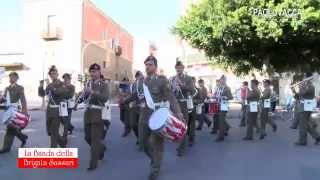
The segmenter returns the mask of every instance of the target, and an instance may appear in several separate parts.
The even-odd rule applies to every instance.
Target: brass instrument
[[[303,80],[291,85],[290,84],[290,88],[293,88],[305,85],[305,83],[314,79],[318,77],[320,75],[316,74],[318,75],[314,75],[310,77],[303,79]]]
[[[85,90],[89,88],[89,89],[93,88],[91,86],[91,80],[89,80],[84,87],[85,88],[81,91],[79,96],[77,96],[75,103],[74,110],[77,110],[77,106],[82,103],[88,103],[90,101],[91,95],[86,92]]]

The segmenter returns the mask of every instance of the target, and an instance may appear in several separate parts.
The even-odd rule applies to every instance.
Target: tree
[[[320,69],[320,1],[316,0],[202,0],[198,4],[194,5],[188,10],[186,15],[180,18],[173,29],[173,33],[179,36],[195,48],[203,50],[208,57],[215,63],[221,64],[239,74],[249,72],[253,69],[257,69],[262,70],[264,66],[270,71],[276,72],[301,71],[309,70],[316,71]]]

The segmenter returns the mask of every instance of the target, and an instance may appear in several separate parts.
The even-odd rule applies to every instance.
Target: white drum
[[[150,129],[154,132],[166,138],[167,138],[173,142],[179,141],[179,140],[183,139],[187,132],[187,126],[184,121],[182,121],[175,117],[171,111],[167,108],[160,108],[154,112],[151,116],[148,124]]]

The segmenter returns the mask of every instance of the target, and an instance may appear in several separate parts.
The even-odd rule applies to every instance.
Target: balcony
[[[63,36],[63,33],[61,28],[59,28],[55,27],[57,28],[52,28],[44,30],[43,30],[42,34],[42,38],[46,41],[51,41],[62,40]]]

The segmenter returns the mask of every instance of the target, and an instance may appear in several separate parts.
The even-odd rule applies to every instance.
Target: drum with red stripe
[[[11,120],[10,125],[15,127],[23,129],[24,128],[28,125],[31,120],[31,119],[30,115],[27,115],[23,113],[17,111],[17,112],[14,113],[12,121]]]
[[[180,120],[174,116],[172,112],[167,108],[160,108],[154,112],[151,116],[148,124],[150,129],[154,132],[158,133],[162,136],[166,138],[167,138],[173,142],[176,142],[184,138],[187,132],[187,126],[185,122]]]
[[[210,114],[214,114],[219,113],[219,109],[220,107],[218,101],[215,99],[211,99],[208,104],[208,113]]]

